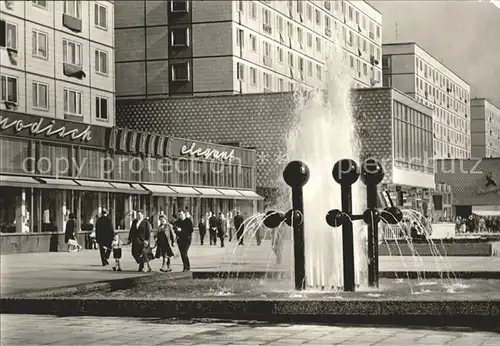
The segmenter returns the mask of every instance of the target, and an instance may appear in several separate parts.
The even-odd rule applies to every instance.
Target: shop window
[[[130,155],[118,154],[114,154],[114,164],[111,171],[114,180],[135,182],[140,181],[143,163],[141,159],[137,157]]]
[[[0,161],[0,172],[5,173],[15,173],[24,174],[32,172],[32,162],[30,159],[30,142],[26,140],[21,140],[4,138],[0,138],[0,146],[1,150]]]
[[[49,176],[63,177],[67,177],[71,175],[72,166],[72,162],[70,154],[70,147],[66,146],[53,145],[47,144],[40,144],[40,149],[36,167],[39,174]]]
[[[102,179],[106,179],[105,172],[109,172],[110,167],[106,166],[107,161],[105,152],[91,149],[80,148],[78,157],[80,176],[76,177],[79,178]],[[79,172],[75,172],[76,174]]]

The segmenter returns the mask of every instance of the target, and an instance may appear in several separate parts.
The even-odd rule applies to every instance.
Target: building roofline
[[[471,89],[471,84],[449,67],[438,60],[434,55],[430,53],[425,49],[421,46],[415,42],[392,42],[388,43],[383,43],[382,46],[382,55],[384,55],[383,52],[383,47],[386,46],[395,46],[410,45],[414,45],[418,47],[434,59],[442,66],[447,69],[451,72],[459,79],[463,82],[466,83]]]
[[[123,102],[128,102],[128,101],[137,103],[143,101],[150,101],[148,102],[155,101],[173,100],[184,99],[196,99],[211,98],[209,99],[218,98],[226,98],[249,97],[270,96],[278,94],[283,95],[292,95],[295,93],[291,91],[284,92],[274,92],[250,93],[232,94],[198,95],[188,95],[168,96],[156,98],[149,99],[143,98],[137,99],[139,98],[120,98],[116,101]]]
[[[485,97],[473,97],[475,98],[471,98],[471,104],[472,106],[472,101],[475,100],[484,101],[488,102],[488,103],[496,108],[500,109],[500,107],[496,104],[490,99]]]
[[[365,3],[369,6],[374,10],[381,15],[383,15],[378,9],[367,1],[365,0],[361,1]]]

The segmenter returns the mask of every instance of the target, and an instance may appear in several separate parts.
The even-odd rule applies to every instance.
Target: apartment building
[[[39,0],[35,1],[0,1],[0,42],[1,110],[54,119],[64,120],[107,127],[113,126],[115,122],[114,111],[115,86],[114,59],[114,16],[113,1],[52,1]]]
[[[484,98],[473,98],[471,101],[471,137],[472,157],[500,157],[500,108],[491,103],[490,101]]]
[[[434,153],[434,158],[468,158],[471,154],[470,121],[470,88],[469,84],[443,64],[415,43],[392,43],[383,45],[382,67],[383,71],[383,86],[391,86],[408,94],[426,106],[433,109]]]
[[[124,1],[115,3],[117,95],[121,99],[166,97],[176,95],[197,95],[278,92],[321,87],[325,74],[325,59],[331,45],[339,45],[344,54],[344,61],[352,70],[354,87],[372,87],[381,85],[381,69],[382,15],[364,1],[241,1]]]

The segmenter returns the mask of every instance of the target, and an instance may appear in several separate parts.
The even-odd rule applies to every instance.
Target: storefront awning
[[[76,182],[87,190],[103,192],[116,192],[114,187],[107,182],[99,181],[74,180],[76,181]]]
[[[109,184],[115,188],[114,192],[128,194],[148,194],[149,192],[138,184],[119,183],[115,182],[110,182]]]
[[[40,180],[44,183],[39,185],[40,188],[52,189],[71,190],[84,190],[87,189],[79,185],[74,181],[69,179],[49,178],[40,178]]]
[[[13,187],[24,187],[28,188],[35,187],[40,187],[38,186],[42,184],[33,178],[29,177],[18,176],[14,176],[0,175],[0,186]]]
[[[191,187],[183,186],[168,186],[172,189],[178,194],[182,196],[180,197],[195,197],[200,196],[200,192]]]
[[[176,192],[165,185],[157,185],[143,184],[143,187],[147,189],[149,191],[154,195],[159,196],[176,196],[177,194]],[[137,184],[133,184],[131,185],[135,185]]]
[[[222,193],[217,190],[213,188],[201,188],[197,187],[195,188],[199,193],[200,191],[201,195],[200,197],[207,198],[219,198],[224,196]]]
[[[238,192],[249,199],[255,199],[262,200],[265,198],[259,195],[254,191],[250,190],[237,190],[237,192]]]
[[[224,189],[216,189],[219,191],[226,197],[228,197],[234,199],[242,199],[244,196],[237,191],[238,190]]]

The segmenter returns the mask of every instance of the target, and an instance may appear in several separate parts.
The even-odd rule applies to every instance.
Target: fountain
[[[334,180],[341,185],[341,197],[342,211],[335,209],[329,211],[326,216],[326,221],[329,226],[336,227],[342,226],[343,281],[344,291],[351,292],[355,291],[355,265],[354,252],[353,221],[362,219],[368,226],[368,283],[370,287],[379,287],[378,244],[378,223],[383,220],[390,224],[398,224],[402,219],[402,213],[397,207],[390,207],[380,212],[377,208],[377,185],[383,180],[384,172],[381,163],[373,159],[365,160],[360,170],[356,162],[349,159],[339,160],[334,166],[332,173]],[[295,283],[295,288],[300,291],[306,287],[307,280],[305,272],[304,229],[304,205],[302,188],[309,179],[309,169],[306,164],[300,161],[292,161],[286,167],[283,173],[284,180],[292,188],[292,209],[285,213],[277,212],[272,210],[267,212],[264,221],[264,225],[269,228],[275,228],[281,225],[283,221],[293,228]],[[360,215],[354,215],[352,211],[352,186],[360,176],[367,189],[367,209]]]

